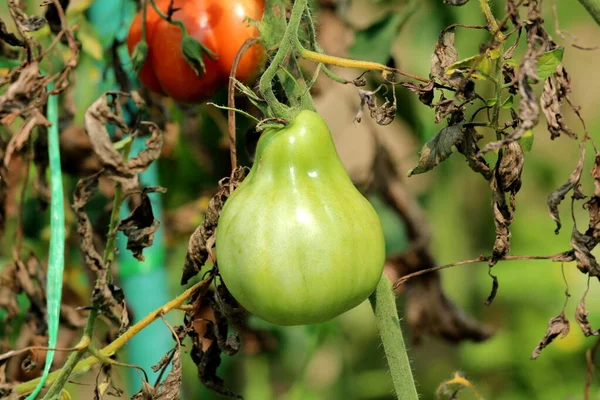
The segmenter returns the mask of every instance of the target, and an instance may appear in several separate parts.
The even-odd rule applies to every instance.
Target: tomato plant
[[[286,128],[266,130],[259,140],[255,162],[248,176],[227,202],[220,217],[216,242],[220,273],[227,287],[235,298],[251,312],[272,323],[283,325],[310,324],[326,321],[358,305],[373,292],[381,276],[385,257],[384,239],[379,218],[371,205],[353,185],[338,156],[329,129],[318,113],[302,110]]]
[[[142,83],[153,92],[168,95],[176,101],[184,103],[200,102],[209,98],[219,89],[226,87],[235,57],[245,41],[258,36],[258,29],[247,18],[257,21],[261,19],[264,9],[264,0],[174,0],[172,7],[174,11],[170,17],[172,21],[179,20],[183,23],[188,34],[215,55],[203,54],[204,71],[198,71],[190,65],[184,56],[181,45],[184,37],[180,27],[161,17],[148,2],[146,20],[146,41],[148,45],[148,55],[138,75]],[[258,44],[250,48],[241,59],[236,72],[236,78],[243,82],[247,83],[256,78],[264,63],[265,57],[264,49]],[[130,56],[142,38],[142,27],[143,13],[141,9],[132,22],[127,40],[127,44]],[[156,0],[156,6],[167,15],[171,0]]]

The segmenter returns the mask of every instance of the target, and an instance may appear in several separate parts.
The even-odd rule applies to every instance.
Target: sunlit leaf
[[[562,60],[564,52],[564,48],[557,48],[550,51],[544,53],[538,58],[537,63],[537,70],[539,80],[544,80],[551,76],[555,71],[560,64]]]

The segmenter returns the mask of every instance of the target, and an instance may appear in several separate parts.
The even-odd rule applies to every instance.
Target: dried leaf
[[[80,247],[83,254],[86,266],[93,271],[99,271],[105,269],[104,263],[102,257],[96,249],[94,243],[94,234],[91,222],[84,209],[85,206],[91,199],[98,190],[98,184],[101,172],[86,178],[82,179],[77,182],[73,197],[74,199],[72,207],[77,217],[78,223],[77,231],[80,237]]]
[[[149,165],[159,157],[162,146],[162,132],[154,123],[146,122],[139,123],[140,128],[148,129],[152,135],[146,142],[146,148],[139,152],[137,156],[125,161],[121,153],[115,149],[109,135],[106,124],[112,124],[122,131],[134,135],[138,132],[129,128],[122,117],[122,111],[110,94],[106,94],[94,102],[85,113],[85,127],[93,148],[105,170],[105,174],[114,180],[122,184],[126,193],[135,190],[139,185],[137,174],[146,170]],[[131,95],[136,100],[135,92]]]
[[[540,341],[534,350],[532,354],[531,358],[534,359],[538,358],[542,350],[555,340],[559,336],[564,339],[568,334],[570,330],[570,322],[566,319],[564,309],[559,315],[550,319],[548,327],[545,335]]]
[[[524,152],[520,145],[516,142],[513,142],[506,145],[499,161],[498,174],[498,179],[500,184],[500,188],[505,192],[510,193],[510,202],[512,210],[515,211],[515,197],[522,185],[521,176],[524,165]]]
[[[563,116],[560,112],[561,104],[565,97],[570,87],[570,83],[568,80],[568,76],[561,66],[560,72],[546,79],[543,92],[540,98],[543,111],[547,121],[549,131],[553,140],[558,137],[563,133],[575,139],[577,138],[577,134],[567,127]]]
[[[480,153],[479,147],[477,143],[482,137],[473,126],[467,125],[463,128],[464,140],[456,143],[457,150],[464,155],[470,167],[473,171],[481,174],[488,182],[492,177],[492,171],[485,159]]]
[[[431,77],[436,78],[442,82],[455,87],[458,83],[457,76],[448,76],[445,72],[448,67],[458,61],[458,54],[455,45],[455,36],[454,29],[444,29],[440,34],[437,42],[435,46],[433,55],[431,57]]]
[[[143,249],[152,246],[154,235],[160,226],[160,221],[154,218],[151,201],[148,194],[158,192],[165,193],[166,189],[159,187],[147,187],[143,189],[141,196],[141,204],[135,208],[130,214],[119,223],[117,229],[123,232],[127,238],[127,244],[126,248],[132,252],[135,258],[144,262]]]
[[[190,238],[181,280],[181,284],[184,285],[193,277],[197,275],[208,259],[209,253],[212,249],[212,246],[207,246],[209,239],[214,236],[215,230],[217,228],[218,220],[221,210],[232,189],[238,186],[244,178],[247,172],[246,168],[239,167],[235,172],[233,181],[231,183],[229,178],[224,178],[219,183],[220,189],[210,201],[205,217],[201,224],[195,231]]]
[[[586,310],[585,303],[587,292],[586,292],[579,303],[576,309],[575,318],[581,330],[586,337],[592,336],[596,336],[600,335],[600,330],[594,330],[591,325],[588,319],[589,312]]]
[[[461,145],[464,141],[463,128],[464,123],[460,123],[442,129],[437,135],[425,143],[419,154],[419,161],[416,167],[412,168],[408,173],[409,177],[413,175],[423,173],[431,170],[449,157],[453,152],[452,147]]]
[[[597,277],[600,281],[600,266],[595,257],[591,252],[598,242],[592,237],[582,234],[574,227],[571,238],[571,244],[574,250],[574,255],[577,262],[577,267],[581,272]]]
[[[160,383],[157,388],[154,400],[179,400],[179,392],[182,382],[181,351],[179,345],[174,351],[171,363],[173,367],[165,379],[165,380]]]
[[[154,400],[154,387],[144,380],[142,380],[142,387],[139,392],[138,392],[132,396],[130,400]]]
[[[484,303],[487,306],[491,305],[491,304],[495,298],[496,297],[499,286],[498,278],[490,272],[488,271],[489,276],[492,278],[492,288],[488,297]]]
[[[585,156],[585,143],[581,143],[579,147],[580,155],[576,168],[571,174],[567,182],[550,194],[547,199],[547,203],[550,216],[556,223],[557,227],[554,233],[558,234],[562,226],[559,213],[558,207],[568,193],[573,190],[575,198],[579,198],[580,199],[584,197],[579,187]]]
[[[506,255],[510,250],[510,242],[511,234],[509,228],[513,221],[513,216],[507,204],[505,193],[502,187],[502,177],[499,170],[501,166],[501,161],[496,166],[490,185],[493,193],[493,208],[495,228],[495,240],[492,253],[492,257],[489,263],[490,267],[494,265]]]
[[[427,84],[417,84],[407,81],[400,82],[399,85],[407,89],[411,92],[417,94],[420,101],[427,106],[431,106],[434,98],[434,81],[432,80]]]

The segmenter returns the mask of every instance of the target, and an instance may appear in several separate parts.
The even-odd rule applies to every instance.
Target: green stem
[[[259,83],[259,90],[267,103],[272,113],[271,117],[287,119],[292,119],[291,110],[278,101],[274,93],[272,86],[273,80],[278,72],[286,57],[291,54],[298,40],[298,31],[303,14],[307,4],[307,0],[296,0],[293,6],[289,22],[278,50],[275,56],[268,67],[263,74]]]
[[[114,259],[115,255],[117,231],[117,226],[119,222],[121,206],[125,197],[123,191],[122,187],[119,183],[115,189],[115,195],[109,225],[106,245],[103,258],[104,264],[108,271],[107,277],[110,283],[111,279],[110,267]],[[87,345],[70,355],[58,376],[42,400],[52,400],[59,395],[75,368],[87,351]],[[99,314],[96,305],[92,304],[90,313],[87,320],[81,342],[86,338],[92,339],[96,319]],[[132,142],[128,142],[124,147],[123,157],[127,160]],[[53,345],[50,347],[57,347]]]
[[[415,384],[402,333],[395,300],[395,296],[390,283],[386,276],[383,274],[375,291],[369,299],[371,303],[376,320],[377,327],[379,331],[397,398],[401,400],[418,400],[418,395]]]
[[[119,222],[121,210],[121,207],[125,197],[122,186],[123,185],[117,184],[115,188],[115,192],[109,225],[105,250],[103,259],[105,266],[109,268],[108,273],[109,282],[111,279],[110,266],[113,262],[115,257],[115,251],[117,246],[116,242],[117,238],[117,226]],[[124,144],[123,158],[127,160],[133,141]]]
[[[58,376],[42,400],[52,400],[58,397],[70,377],[73,370],[87,352],[87,346],[82,348],[70,354],[70,355]],[[94,327],[98,312],[96,309],[92,308],[88,317],[82,338],[92,338]]]
[[[579,1],[584,7],[590,15],[591,15],[598,25],[600,25],[600,0],[579,0]]]
[[[480,0],[480,7],[485,16],[488,23],[488,29],[492,35],[498,35],[495,37],[499,40],[498,49],[501,56],[496,59],[494,72],[495,86],[495,103],[492,109],[492,115],[491,126],[496,133],[497,140],[501,140],[501,135],[499,131],[499,121],[501,102],[501,98],[503,87],[503,77],[502,73],[503,55],[503,46],[504,36],[499,32],[499,28],[496,20],[489,6],[488,0]]]

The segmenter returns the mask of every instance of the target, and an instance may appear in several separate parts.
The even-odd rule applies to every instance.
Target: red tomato
[[[190,35],[216,54],[215,60],[211,60],[208,55],[204,54],[205,72],[199,76],[186,61],[181,50],[182,33],[179,27],[162,19],[148,2],[146,32],[149,53],[138,77],[147,88],[154,92],[168,95],[176,101],[184,103],[200,102],[209,98],[220,88],[226,87],[236,54],[246,40],[259,35],[258,29],[244,21],[246,17],[260,22],[264,11],[264,0],[174,0],[175,11],[171,19],[182,21]],[[265,61],[265,52],[262,46],[257,44],[248,50],[241,59],[235,77],[246,84],[256,78]],[[141,10],[132,21],[127,41],[130,56],[142,35],[142,15]],[[166,14],[171,0],[156,0],[158,7]]]

